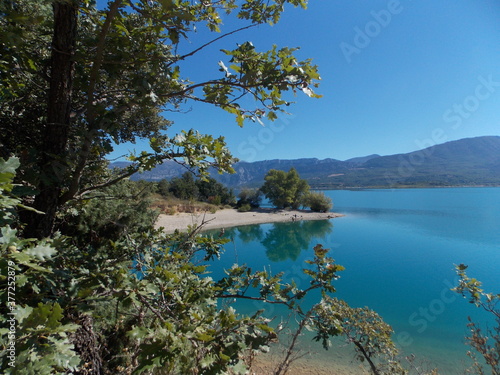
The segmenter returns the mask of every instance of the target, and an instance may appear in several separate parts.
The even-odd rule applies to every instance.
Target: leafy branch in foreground
[[[318,333],[314,340],[321,341],[325,349],[329,347],[328,338],[334,334],[338,334],[335,330],[342,333],[345,337],[347,342],[353,344],[357,353],[357,358],[362,362],[366,361],[369,365],[371,371],[374,375],[393,374],[407,374],[408,372],[401,365],[397,357],[399,352],[391,338],[393,331],[391,327],[386,323],[382,319],[376,312],[367,308],[352,308],[346,302],[335,298],[325,297],[314,309],[319,318],[315,323],[319,325],[316,329]]]
[[[468,327],[470,331],[470,336],[466,337],[467,344],[473,348],[476,352],[468,351],[467,355],[473,360],[473,371],[481,375],[485,373],[483,362],[490,367],[492,375],[500,375],[500,310],[498,306],[500,299],[500,294],[485,293],[482,287],[482,283],[474,278],[470,278],[466,272],[468,266],[461,264],[455,267],[459,280],[458,285],[454,290],[459,293],[465,298],[468,298],[470,303],[493,315],[496,322],[496,326],[492,328],[488,328],[485,332],[469,317]],[[477,353],[482,357],[482,361],[477,358]]]

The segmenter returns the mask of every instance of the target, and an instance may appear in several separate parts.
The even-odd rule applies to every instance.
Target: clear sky
[[[297,54],[300,59],[311,58],[318,65],[322,79],[320,87],[316,92],[324,96],[320,99],[312,99],[303,94],[297,96],[288,116],[282,115],[275,123],[265,122],[265,126],[250,122],[240,129],[231,115],[208,105],[190,103],[185,108],[190,110],[184,114],[167,113],[166,117],[176,122],[169,133],[192,128],[215,136],[224,135],[234,156],[247,161],[315,157],[320,159],[331,158],[342,160],[375,153],[386,155],[408,152],[451,140],[486,135],[500,135],[500,0],[310,0],[308,10],[287,8],[276,26],[263,25],[222,40],[187,65],[184,74],[195,79],[219,77],[217,62],[223,58],[220,48],[230,49],[247,40],[263,51],[274,45],[302,48]],[[113,156],[122,154],[130,149],[143,150],[143,143],[118,147]],[[207,36],[202,30],[190,41],[194,47]],[[227,32],[235,25],[229,17],[225,22]]]

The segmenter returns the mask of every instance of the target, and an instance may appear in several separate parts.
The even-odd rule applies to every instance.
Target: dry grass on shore
[[[167,215],[175,215],[180,213],[193,214],[197,214],[207,212],[214,213],[221,209],[227,208],[227,207],[215,205],[210,203],[186,200],[181,199],[173,197],[166,198],[156,193],[153,197],[153,202],[152,207],[158,210],[160,214]]]

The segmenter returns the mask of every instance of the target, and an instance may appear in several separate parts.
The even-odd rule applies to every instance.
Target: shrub
[[[331,210],[333,206],[332,200],[328,197],[323,194],[325,193],[313,192],[309,192],[304,199],[304,206],[309,207],[312,211],[317,212],[327,212]]]
[[[262,192],[258,189],[254,189],[244,188],[246,189],[242,189],[240,193],[238,194],[238,198],[237,207],[240,207],[244,205],[248,205],[252,207],[252,208],[256,208],[260,207],[261,202],[262,198]]]
[[[238,209],[238,212],[247,212],[251,210],[252,209],[251,205],[246,203],[246,204],[241,205]]]

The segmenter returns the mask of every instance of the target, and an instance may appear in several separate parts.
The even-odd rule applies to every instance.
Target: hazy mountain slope
[[[373,154],[371,155],[370,155],[362,157],[357,157],[346,160],[346,162],[361,164],[366,162],[372,159],[381,157],[377,154]]]
[[[333,159],[320,160],[315,158],[288,160],[272,160],[253,162],[240,162],[235,164],[236,173],[232,175],[224,175],[212,174],[216,179],[231,187],[253,186],[258,187],[262,185],[265,174],[271,169],[288,170],[292,167],[296,168],[302,178],[306,178],[313,187],[320,188],[369,187],[422,186],[492,185],[500,185],[500,136],[488,136],[484,137],[470,138],[445,143],[411,153],[386,156],[372,155],[341,161]],[[180,175],[187,170],[175,162],[169,161],[148,172],[134,175],[133,179],[159,180],[163,178],[169,179]]]
[[[464,139],[445,143],[410,153],[387,156],[371,159],[361,165],[363,169],[353,170],[332,182],[347,185],[373,186],[404,185],[413,186],[417,185],[428,186],[469,185],[500,184],[500,137],[490,136]],[[323,182],[328,183],[325,179]]]

